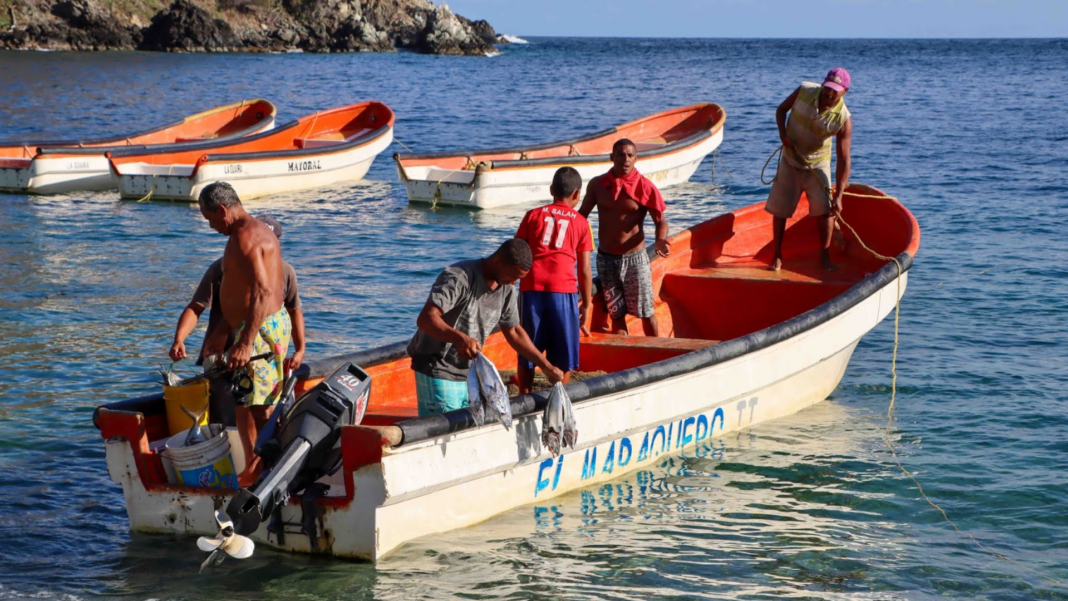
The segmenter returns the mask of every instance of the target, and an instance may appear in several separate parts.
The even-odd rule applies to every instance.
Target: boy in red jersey
[[[567,384],[571,371],[579,367],[579,330],[588,335],[586,324],[589,316],[592,285],[590,254],[593,248],[591,229],[585,217],[574,210],[580,199],[583,179],[573,167],[562,167],[555,173],[550,189],[554,203],[528,211],[514,236],[527,242],[533,252],[533,266],[520,283],[521,301],[521,324],[538,350],[546,353],[548,361],[564,373],[563,382]],[[522,356],[518,359],[518,384],[521,395],[531,392],[534,375],[534,365]]]

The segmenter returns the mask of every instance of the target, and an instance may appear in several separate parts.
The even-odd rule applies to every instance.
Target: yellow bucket
[[[194,414],[204,410],[200,425],[205,427],[208,422],[209,383],[206,379],[184,386],[163,386],[169,434],[174,435],[193,427],[193,420],[181,410],[183,406]]]

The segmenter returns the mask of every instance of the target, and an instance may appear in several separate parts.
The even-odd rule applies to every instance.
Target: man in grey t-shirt
[[[532,256],[528,243],[512,237],[488,258],[460,262],[448,267],[439,275],[417,320],[418,329],[407,347],[415,374],[420,416],[444,413],[468,406],[467,378],[470,362],[480,351],[487,337],[499,326],[506,341],[520,354],[539,366],[552,383],[562,380],[563,373],[551,364],[535,347],[527,334],[520,325],[515,282],[530,271]]]

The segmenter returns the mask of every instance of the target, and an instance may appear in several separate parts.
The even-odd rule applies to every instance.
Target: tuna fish
[[[469,396],[469,407],[475,422],[476,426],[481,427],[485,421],[485,407],[481,397],[480,386],[477,371],[473,364],[468,373],[467,383]]]
[[[506,428],[510,428],[512,423],[511,404],[507,390],[494,364],[480,353],[475,358],[472,362],[468,377],[469,403],[475,416],[476,423],[480,422],[479,411],[485,412],[485,407],[492,409],[498,416],[499,420]],[[473,383],[473,378],[477,378],[477,382]],[[472,393],[477,387],[477,394]],[[476,409],[476,405],[483,406]],[[482,419],[484,423],[484,414]]]
[[[574,450],[578,435],[577,427],[574,418],[570,399],[563,384],[558,382],[553,386],[543,415],[542,434],[542,442],[550,451],[554,457],[560,454],[563,446],[569,446]]]
[[[200,422],[203,416],[208,409],[207,403],[203,409],[195,413],[183,406],[181,408],[183,412],[193,420],[193,425],[190,429],[188,434],[183,444],[184,447],[190,447],[207,440],[203,433],[200,426]]]

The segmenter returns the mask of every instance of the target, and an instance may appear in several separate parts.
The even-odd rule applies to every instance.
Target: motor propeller
[[[255,543],[248,537],[235,533],[233,523],[225,512],[221,510],[217,510],[214,515],[219,528],[218,533],[214,538],[199,537],[197,543],[199,549],[210,553],[209,557],[201,564],[200,573],[206,568],[220,565],[227,555],[236,559],[242,559],[250,557],[253,553],[255,548]]]

